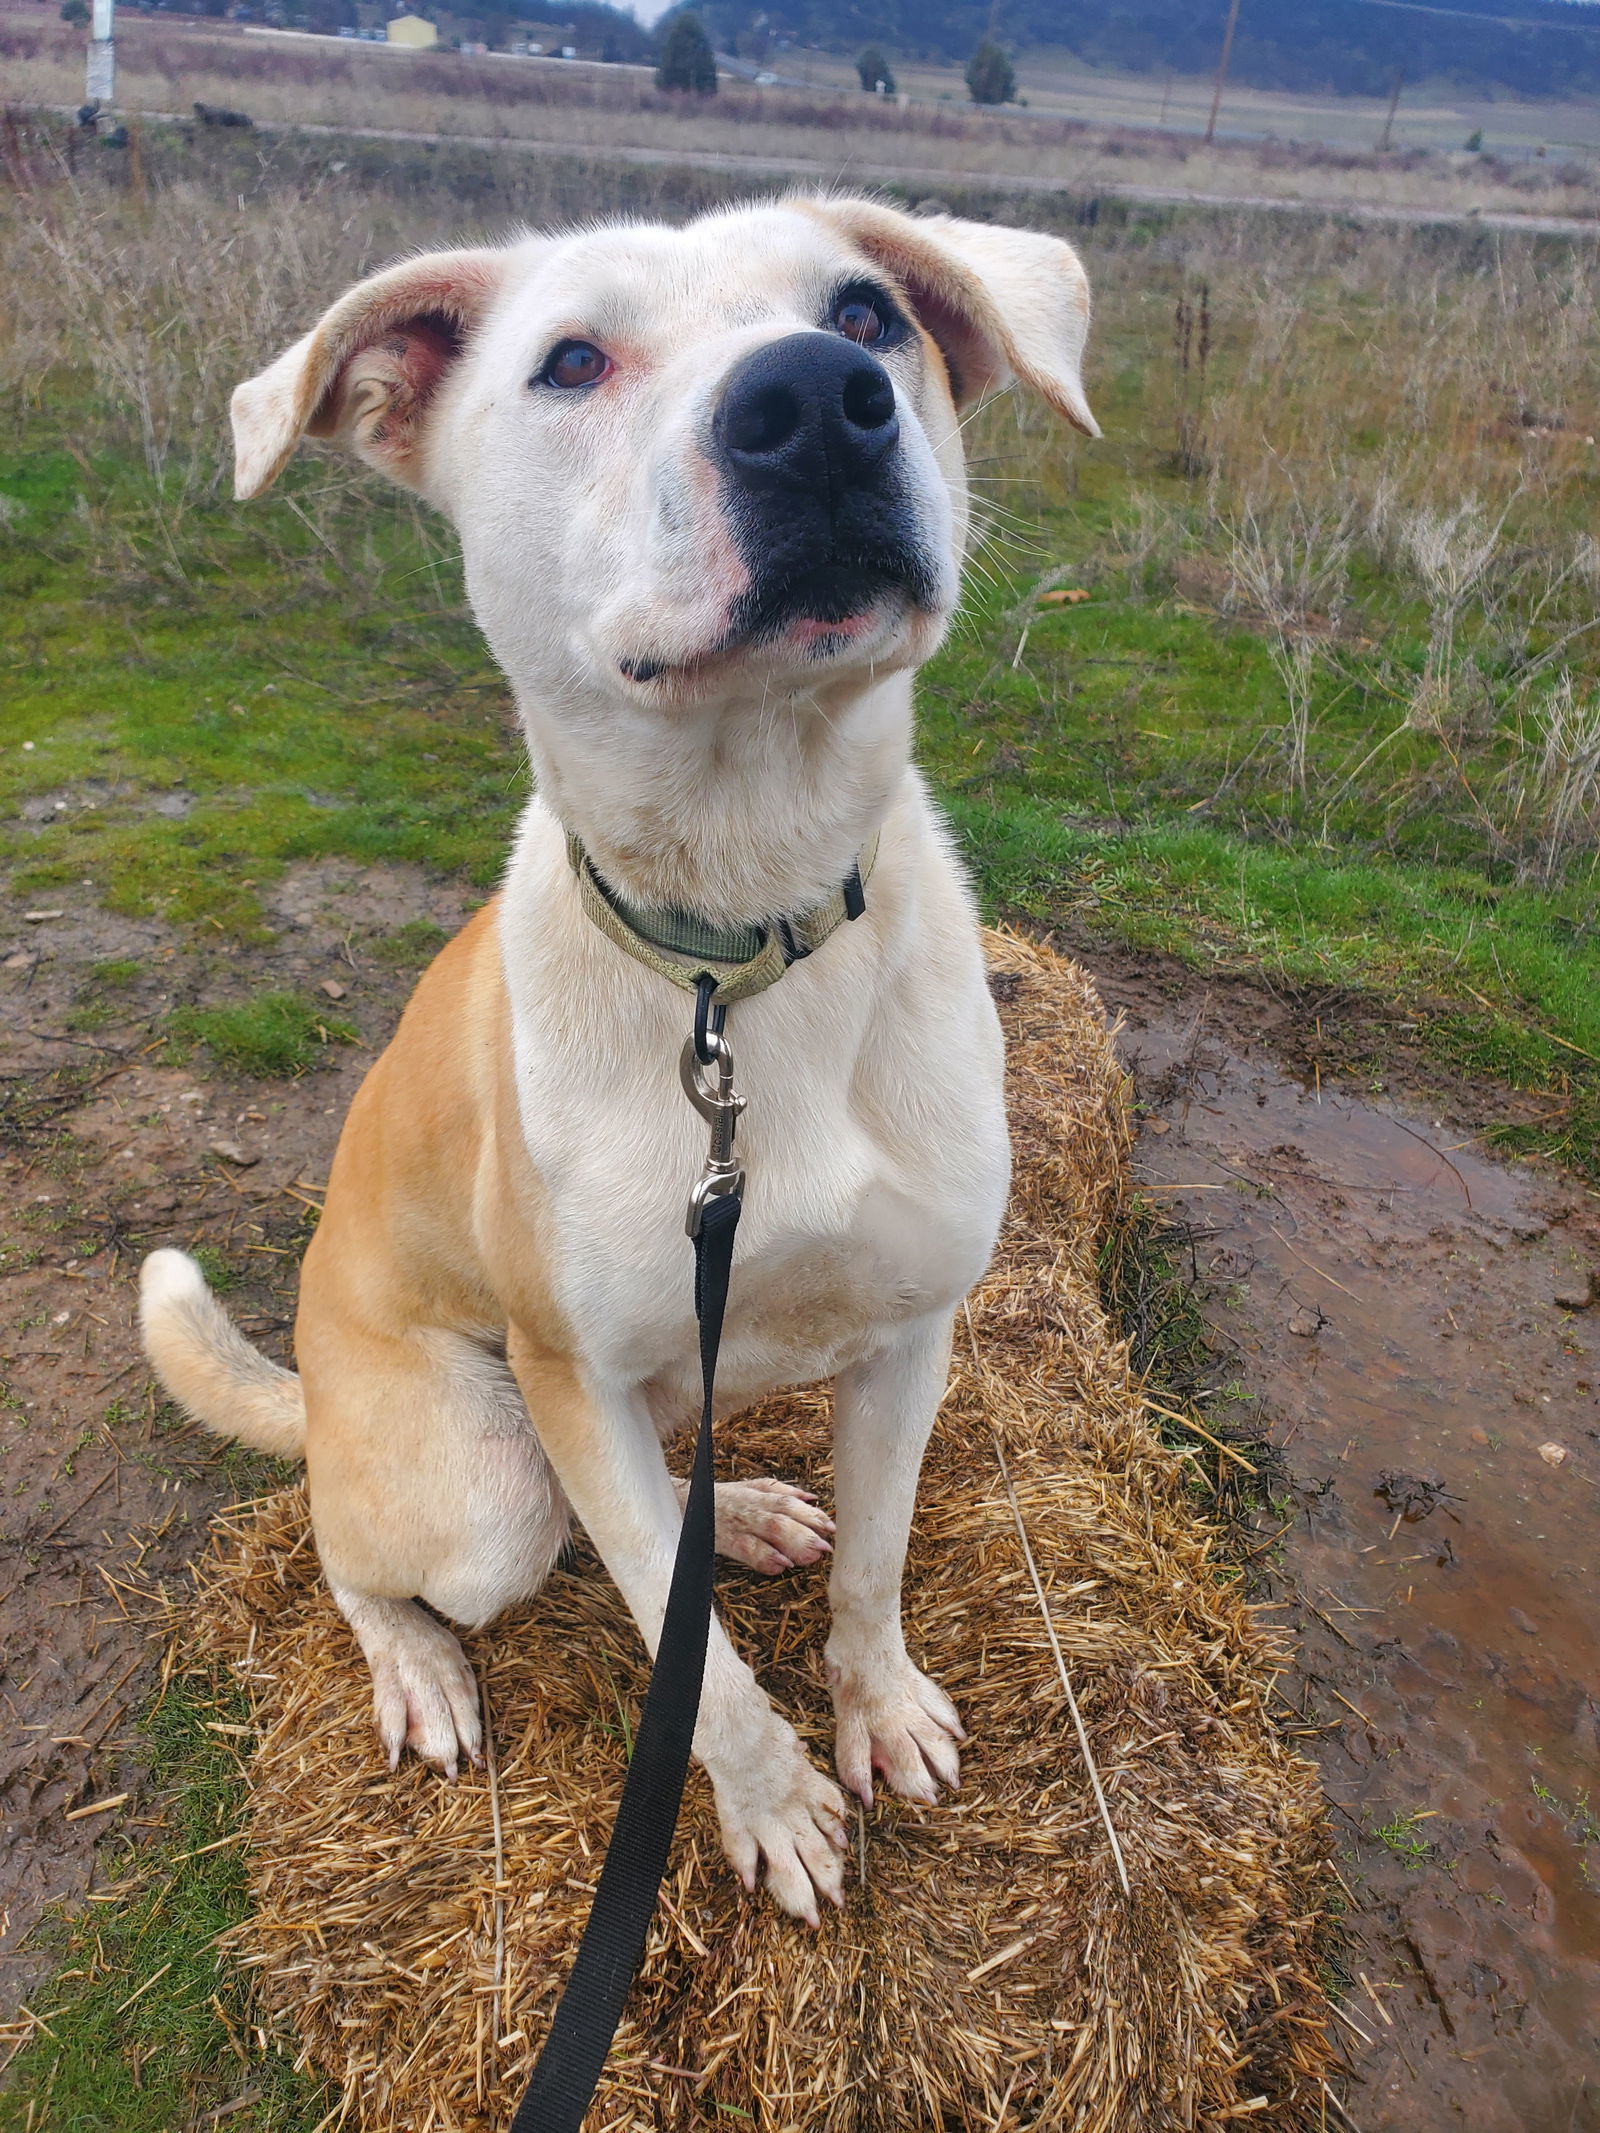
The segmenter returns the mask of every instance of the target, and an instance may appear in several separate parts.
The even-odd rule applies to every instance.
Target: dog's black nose
[[[830,500],[873,479],[899,439],[894,385],[883,367],[864,347],[823,331],[803,331],[763,347],[742,360],[729,375],[714,417],[714,436],[724,466],[738,486],[755,493],[796,492]]]

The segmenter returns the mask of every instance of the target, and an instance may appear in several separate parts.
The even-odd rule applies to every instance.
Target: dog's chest
[[[778,1385],[826,1379],[858,1360],[909,1320],[950,1308],[984,1270],[998,1225],[1008,1182],[1008,1150],[992,1011],[982,997],[969,1004],[976,1030],[955,1046],[907,1042],[894,1049],[918,1064],[911,1075],[846,1070],[822,1045],[801,1053],[776,1044],[739,1043],[738,1012],[730,1017],[738,1083],[748,1102],[737,1144],[748,1178],[718,1377],[724,1399],[739,1405]],[[664,1421],[698,1406],[697,1342],[692,1309],[693,1253],[683,1225],[688,1194],[706,1155],[708,1130],[678,1090],[676,1044],[665,1060],[623,1049],[602,1084],[579,1094],[551,1071],[525,1087],[522,1113],[530,1154],[552,1193],[560,1251],[557,1286],[581,1353],[598,1375],[647,1388]]]

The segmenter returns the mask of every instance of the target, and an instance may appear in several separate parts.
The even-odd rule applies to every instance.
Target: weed
[[[1421,1813],[1397,1814],[1388,1824],[1373,1829],[1370,1834],[1395,1857],[1406,1871],[1420,1871],[1436,1857],[1437,1847],[1416,1834],[1418,1824],[1429,1817]]]
[[[211,1009],[191,1008],[176,1010],[168,1019],[169,1032],[180,1042],[194,1040],[205,1044],[221,1066],[264,1077],[295,1077],[320,1064],[323,1051],[330,1043],[356,1043],[359,1034],[351,1023],[332,1016],[305,997],[290,991],[271,991],[241,1003]]]
[[[1176,396],[1176,463],[1179,471],[1191,480],[1209,470],[1203,428],[1211,347],[1210,287],[1202,281],[1195,300],[1180,292],[1174,312],[1174,345]]]
[[[1099,1280],[1107,1310],[1128,1335],[1132,1368],[1157,1404],[1148,1410],[1151,1423],[1166,1443],[1192,1461],[1195,1488],[1207,1498],[1208,1508],[1247,1550],[1257,1541],[1252,1514],[1271,1505],[1270,1482],[1275,1458],[1257,1417],[1230,1412],[1241,1396],[1237,1384],[1227,1381],[1226,1357],[1201,1308],[1203,1289],[1191,1237],[1137,1193],[1123,1206],[1100,1247]],[[1254,1474],[1208,1448],[1207,1443],[1172,1418],[1176,1412],[1199,1411],[1207,1431],[1247,1456]]]
[[[225,1293],[238,1286],[243,1277],[226,1259],[216,1247],[204,1243],[194,1246],[193,1255],[200,1267],[210,1288],[217,1293]]]
[[[1591,1803],[1591,1797],[1587,1788],[1579,1792],[1570,1806],[1534,1775],[1530,1780],[1530,1788],[1536,1798],[1555,1813],[1562,1821],[1573,1844],[1580,1849],[1600,1845],[1600,1819]]]
[[[1228,566],[1235,591],[1251,604],[1267,626],[1269,655],[1284,691],[1288,713],[1283,739],[1291,793],[1305,796],[1313,684],[1330,634],[1337,629],[1354,539],[1353,515],[1348,504],[1340,513],[1307,509],[1296,500],[1276,521],[1263,517],[1249,502],[1229,534]]]
[[[1511,774],[1513,838],[1526,848],[1518,873],[1547,885],[1563,878],[1570,858],[1592,847],[1591,825],[1600,809],[1600,695],[1578,694],[1571,673],[1561,672],[1549,690],[1530,707],[1531,739],[1522,738]]]
[[[64,1018],[65,1027],[76,1032],[88,1034],[106,1026],[114,1017],[114,1010],[104,1001],[91,997],[81,1001],[68,1011]]]
[[[389,934],[368,944],[367,953],[381,963],[400,969],[422,968],[435,956],[448,938],[444,929],[427,919],[415,919],[405,923]]]

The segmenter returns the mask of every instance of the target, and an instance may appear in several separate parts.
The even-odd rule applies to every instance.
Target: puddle
[[[1595,1259],[1597,1200],[1572,1182],[1495,1161],[1454,1128],[1383,1099],[1288,1076],[1251,1038],[1238,996],[1155,1001],[1149,987],[1102,976],[1108,1006],[1127,1016],[1121,1045],[1154,1117],[1139,1143],[1138,1174],[1191,1232],[1206,1313],[1286,1458],[1295,1493],[1271,1590],[1302,1597],[1287,1610],[1301,1637],[1301,1666],[1282,1685],[1302,1711],[1341,1834],[1339,1865],[1360,1906],[1349,2017],[1373,2042],[1345,2037],[1358,2073],[1346,2100],[1360,2133],[1422,2133],[1471,2117],[1476,2133],[1594,2133],[1600,2118],[1600,1310],[1566,1311],[1555,1302]]]

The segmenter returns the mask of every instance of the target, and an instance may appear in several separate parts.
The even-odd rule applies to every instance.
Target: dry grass
[[[1088,2133],[1319,2125],[1330,2054],[1316,1963],[1326,1838],[1314,1772],[1281,1742],[1266,1708],[1283,1649],[1221,1570],[1192,1508],[1186,1463],[1154,1437],[1094,1284],[1094,1247],[1122,1194],[1127,1135],[1123,1088],[1091,984],[1078,969],[1014,939],[991,940],[1008,1034],[1018,1182],[1000,1256],[975,1301],[927,1465],[906,1590],[913,1649],[959,1698],[974,1737],[960,1798],[931,1812],[888,1803],[862,1821],[848,1910],[814,1936],[742,1896],[722,1862],[707,1787],[692,1779],[668,1890],[593,2123],[617,2133],[750,2121],[772,2133],[1026,2126]],[[372,1743],[365,1672],[319,1580],[298,1491],[235,1513],[204,1567],[201,1632],[249,1691],[261,1737],[250,1766],[250,1872],[256,1910],[230,1947],[305,2060],[343,2088],[351,2124],[391,2133],[502,2125],[539,2042],[577,1938],[614,1808],[643,1671],[637,1638],[609,1581],[586,1553],[520,1617],[469,1640],[499,1746],[493,1773],[449,1786],[413,1766],[391,1780]],[[822,1579],[723,1575],[721,1602],[730,1631],[820,1757],[828,1747]],[[804,1391],[774,1400],[724,1430],[723,1468],[827,1477],[825,1400]],[[1088,1784],[996,1458],[1001,1441],[1129,1869],[1125,1901]]]
[[[1590,250],[1509,243],[1472,250],[1413,232],[1352,232],[1332,224],[1286,244],[1220,218],[1186,234],[1175,297],[1150,288],[1151,262],[1119,249],[1097,275],[1102,327],[1125,347],[1140,330],[1147,353],[1138,385],[1147,423],[1166,397],[1174,483],[1130,493],[1103,567],[1148,590],[1188,594],[1261,630],[1280,678],[1284,716],[1279,736],[1262,735],[1258,775],[1274,764],[1301,831],[1329,816],[1359,786],[1381,791],[1388,754],[1403,737],[1426,734],[1434,744],[1420,771],[1393,789],[1396,823],[1437,811],[1473,824],[1484,857],[1548,885],[1600,855],[1600,801],[1579,706],[1592,704],[1600,674],[1594,607],[1600,560],[1591,526],[1600,473],[1600,407],[1591,352],[1600,323],[1600,291]],[[1342,751],[1312,745],[1318,706],[1356,691],[1373,706],[1372,722]],[[1048,488],[1045,454],[1023,437],[1011,457]],[[1165,357],[1149,313],[1171,304],[1170,355]]]
[[[132,17],[119,37],[119,104],[129,112],[187,112],[194,101],[245,107],[258,120],[532,142],[576,152],[652,151],[667,155],[730,155],[812,167],[822,177],[862,183],[897,175],[926,182],[1006,178],[1065,187],[1317,203],[1328,206],[1591,217],[1600,214],[1600,171],[1586,154],[1519,163],[1419,149],[1387,155],[1282,142],[1202,144],[1191,136],[1022,110],[981,111],[962,101],[897,105],[828,89],[760,89],[730,82],[714,103],[659,94],[644,69],[591,67],[563,69],[440,54],[403,56],[357,44],[321,46],[170,27]],[[59,25],[15,22],[0,28],[8,96],[15,102],[75,106],[82,94],[82,39]]]

